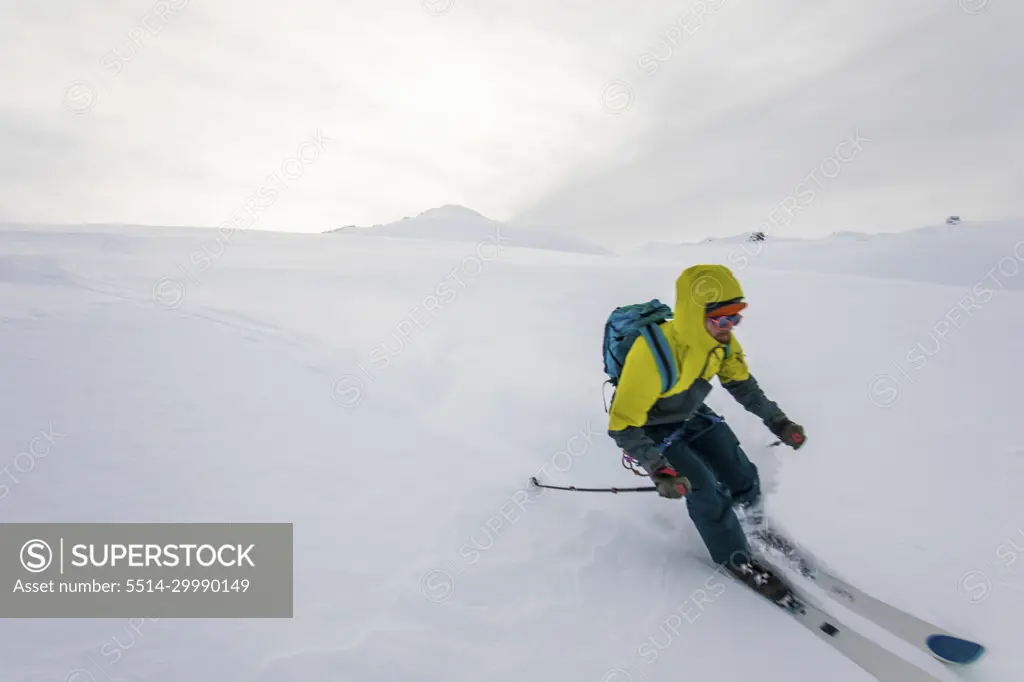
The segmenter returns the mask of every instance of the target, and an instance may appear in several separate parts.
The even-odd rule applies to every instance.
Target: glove
[[[798,449],[805,443],[806,439],[805,433],[803,427],[793,422],[787,418],[782,419],[769,425],[769,429],[784,443],[794,449]]]
[[[670,467],[662,467],[655,472],[651,477],[655,484],[659,495],[669,499],[678,499],[684,496],[688,493],[690,487],[690,483],[688,479],[679,475],[675,470]]]

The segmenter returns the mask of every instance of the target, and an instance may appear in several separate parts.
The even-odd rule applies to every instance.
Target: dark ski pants
[[[732,555],[736,552],[749,553],[749,547],[732,505],[756,501],[761,495],[759,474],[755,465],[748,459],[732,429],[714,412],[704,405],[697,414],[683,425],[683,433],[664,452],[665,457],[679,474],[689,479],[691,490],[685,499],[690,517],[703,540],[714,562],[723,564],[735,559]],[[645,431],[658,443],[679,428],[679,424],[645,426]]]

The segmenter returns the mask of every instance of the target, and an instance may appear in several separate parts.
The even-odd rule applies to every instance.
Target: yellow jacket
[[[662,393],[660,375],[651,350],[642,336],[637,338],[627,355],[609,412],[609,433],[626,452],[637,459],[648,472],[666,463],[653,442],[644,432],[642,427],[656,424],[681,423],[692,417],[702,405],[711,388],[710,380],[718,375],[721,384],[749,411],[758,416],[767,424],[784,419],[785,415],[760,389],[749,371],[741,344],[733,334],[728,344],[721,344],[708,333],[704,325],[705,307],[708,303],[744,298],[743,290],[733,273],[724,265],[694,265],[684,270],[676,280],[676,299],[673,319],[660,325],[673,354],[679,377],[675,384]]]

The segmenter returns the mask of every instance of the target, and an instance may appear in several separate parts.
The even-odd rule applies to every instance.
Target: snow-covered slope
[[[498,231],[513,244],[520,248],[535,248],[578,253],[610,255],[608,250],[573,236],[527,229],[501,224],[465,207],[454,205],[447,205],[425,211],[419,215],[388,224],[369,227],[346,226],[329,231],[327,234],[406,238],[474,243]]]
[[[579,486],[644,484],[620,467],[620,453],[606,435],[599,344],[605,316],[615,305],[657,297],[671,302],[675,277],[695,256],[611,259],[514,247],[489,234],[474,243],[258,233],[224,236],[207,230],[0,228],[0,333],[3,338],[0,467],[14,476],[0,501],[3,522],[280,521],[295,523],[295,618],[288,620],[157,620],[133,631],[125,620],[0,620],[0,680],[22,682],[303,682],[488,681],[633,682],[666,680],[870,682],[868,676],[772,607],[734,584],[698,606],[696,596],[717,578],[681,503],[651,496],[525,491],[528,476]],[[803,245],[774,244],[739,274],[752,304],[739,332],[761,385],[809,434],[799,452],[767,447],[772,435],[716,388],[709,402],[726,415],[767,479],[770,510],[821,557],[869,592],[989,645],[989,655],[964,680],[1019,682],[1024,676],[1019,636],[1024,627],[1024,445],[1020,429],[1024,304],[1019,267],[1024,258],[1024,225],[953,229],[867,239],[844,268],[799,255]],[[61,433],[46,457],[14,460],[41,431]],[[999,263],[1010,274],[981,292],[974,284]],[[924,662],[944,680],[960,679],[935,661]],[[100,650],[116,640],[121,656],[114,662]]]
[[[650,244],[636,251],[636,257],[676,260],[721,262],[738,271],[748,268],[760,268],[871,276],[969,287],[985,278],[993,288],[1024,289],[1024,277],[1017,276],[1017,268],[1024,257],[1024,246],[1013,253],[1014,244],[1019,237],[1021,221],[965,222],[954,225],[938,225],[897,233],[869,234],[842,232],[820,239],[781,238],[768,233],[764,242],[749,242],[742,236],[696,244]]]

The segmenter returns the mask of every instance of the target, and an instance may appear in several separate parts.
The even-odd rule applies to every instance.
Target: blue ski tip
[[[984,646],[972,641],[946,635],[934,634],[927,638],[927,646],[935,656],[946,662],[963,665],[967,665],[973,663],[979,659],[985,651]]]

